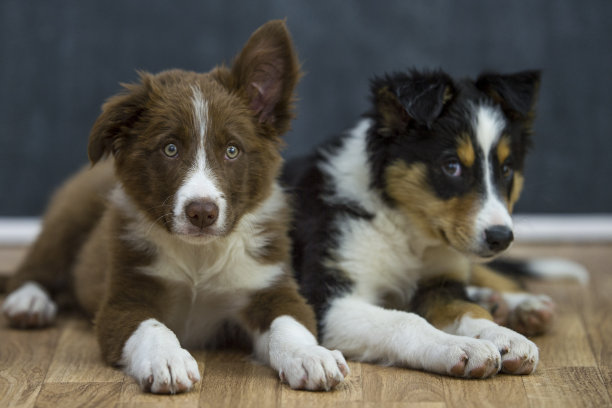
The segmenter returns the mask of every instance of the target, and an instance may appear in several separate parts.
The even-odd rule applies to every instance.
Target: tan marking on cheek
[[[457,148],[457,154],[459,158],[463,165],[467,167],[471,167],[474,163],[475,159],[475,154],[473,146],[469,135],[465,134],[461,136],[459,144]]]
[[[511,152],[510,147],[509,141],[507,137],[503,137],[498,144],[497,149],[497,151],[498,161],[500,165],[503,164],[510,155]]]
[[[473,235],[474,218],[477,210],[477,197],[475,193],[444,200],[437,197],[430,187],[426,178],[426,168],[424,164],[419,163],[408,166],[404,161],[397,161],[388,168],[386,173],[387,193],[397,202],[400,207],[410,218],[412,222],[430,237],[440,239],[461,250],[469,250],[474,240]]]
[[[512,191],[511,189],[510,200],[508,204],[509,211],[512,212],[515,204],[518,200],[522,191],[524,183],[524,179],[523,175],[519,172],[515,172],[513,180]]]

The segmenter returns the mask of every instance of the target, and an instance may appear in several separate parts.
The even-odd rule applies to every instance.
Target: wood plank
[[[275,372],[269,367],[252,362],[247,354],[242,352],[221,350],[222,351],[206,352],[206,368],[204,372],[200,394],[199,407],[242,407],[246,408],[253,407],[275,407],[279,406],[281,384]]]
[[[20,330],[8,328],[5,318],[0,313],[0,407],[28,407],[34,405],[51,362],[62,328],[56,327],[38,330]],[[1,296],[0,303],[5,299]]]
[[[312,406],[321,407],[354,406],[355,402],[363,401],[362,369],[363,365],[355,362],[348,362],[351,372],[344,382],[331,391],[325,392],[314,392],[298,390],[292,390],[288,385],[284,384],[281,387],[281,407],[299,407]]]
[[[7,276],[13,273],[16,269],[19,263],[21,262],[27,251],[27,247],[21,246],[0,246],[0,276],[5,275]]]
[[[612,405],[610,397],[598,369],[594,367],[567,367],[563,368],[553,368],[541,370],[539,374],[523,377],[524,386],[531,406],[556,408],[561,407],[603,407]]]
[[[600,373],[602,377],[605,386],[608,392],[608,396],[612,401],[612,367],[600,367]]]
[[[39,408],[77,407],[84,408],[90,407],[97,408],[114,407],[117,402],[121,385],[120,383],[98,383],[94,382],[78,383],[50,383],[46,382],[43,386],[36,402],[36,407]]]
[[[380,366],[367,364],[362,364],[362,375],[364,379],[363,387],[364,401],[369,402],[401,402],[405,404],[414,403],[430,403],[436,406],[445,403],[444,382],[444,377],[437,375],[409,369],[405,368]]]
[[[77,383],[96,382],[114,382],[119,383],[123,382],[125,375],[120,371],[105,364],[101,357],[99,347],[91,323],[84,319],[75,317],[68,321],[64,327],[53,359],[47,375],[46,382],[67,383],[73,382]]]
[[[517,407],[522,407],[527,406],[527,396],[524,388],[522,385],[522,376],[505,375],[501,374],[492,378],[483,380],[475,379],[462,379],[447,377],[443,378],[446,405],[449,407],[457,407],[461,408],[475,404],[480,407],[498,407],[502,406]]]
[[[119,403],[116,407],[166,407],[197,408],[199,405],[200,394],[202,386],[202,382],[197,383],[190,392],[173,395],[165,395],[153,394],[142,391],[138,383],[132,377],[126,376],[120,391]],[[192,354],[198,363],[200,374],[202,378],[205,365],[205,357],[206,353],[202,351],[192,352]]]
[[[558,313],[556,320],[550,332],[544,335],[536,337],[532,339],[538,346],[540,354],[540,361],[537,370],[549,368],[570,367],[574,366],[583,367],[595,367],[597,362],[593,353],[589,339],[581,317],[579,313],[566,311]]]

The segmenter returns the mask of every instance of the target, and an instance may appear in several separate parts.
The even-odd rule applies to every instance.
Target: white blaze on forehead
[[[192,134],[194,135],[195,153],[194,160],[182,184],[179,188],[177,192],[175,204],[173,211],[177,232],[184,232],[190,224],[186,218],[184,211],[186,205],[192,201],[204,199],[215,203],[219,209],[219,213],[216,225],[222,228],[225,222],[226,202],[223,193],[219,188],[217,184],[217,178],[207,162],[205,143],[209,118],[208,102],[204,98],[200,89],[196,86],[192,86],[193,122]]]
[[[206,134],[206,127],[208,120],[208,103],[204,99],[200,89],[196,86],[192,86],[193,96],[192,101],[194,108],[194,129],[197,133],[199,137],[199,147],[203,147],[205,134]]]
[[[481,148],[487,159],[492,148],[496,143],[498,141],[505,126],[505,121],[500,111],[492,107],[480,105],[476,108],[475,117],[473,125],[477,142]]]
[[[483,162],[483,173],[485,192],[483,204],[477,216],[476,223],[476,230],[479,235],[492,226],[502,225],[512,229],[512,221],[506,205],[501,200],[493,182],[493,170],[491,158],[491,151],[497,144],[506,125],[505,119],[502,114],[498,109],[491,106],[486,106],[480,105],[475,108],[473,127],[477,142],[482,151],[484,156]]]

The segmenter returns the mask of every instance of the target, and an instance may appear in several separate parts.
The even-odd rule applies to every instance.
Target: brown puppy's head
[[[280,137],[289,127],[292,116],[293,92],[299,76],[298,61],[288,32],[283,21],[271,21],[258,29],[235,59],[231,68],[219,67],[205,74],[173,70],[154,75],[142,73],[140,83],[124,85],[125,91],[109,99],[91,130],[88,153],[93,164],[108,154],[114,155],[116,175],[129,199],[152,221],[190,242],[203,243],[214,237],[230,233],[242,215],[254,209],[269,195],[280,168]]]

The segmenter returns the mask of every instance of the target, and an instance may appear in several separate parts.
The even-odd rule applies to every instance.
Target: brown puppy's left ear
[[[108,99],[102,107],[102,112],[95,122],[90,132],[88,148],[88,156],[92,164],[96,164],[101,159],[111,154],[117,157],[130,134],[134,124],[145,109],[151,85],[151,78],[149,74],[140,72],[140,83],[130,84],[122,84],[124,91]]]
[[[265,24],[254,32],[243,49],[234,61],[232,68],[232,74],[238,89],[248,101],[250,109],[254,112],[260,123],[272,125],[280,134],[288,130],[292,115],[292,107],[294,89],[300,76],[298,60],[288,31],[283,20],[274,20]]]
[[[475,84],[477,88],[486,94],[499,104],[506,114],[513,120],[530,120],[533,118],[540,82],[541,72],[536,70],[524,71],[513,74],[505,75],[490,73],[481,74],[477,79]]]

